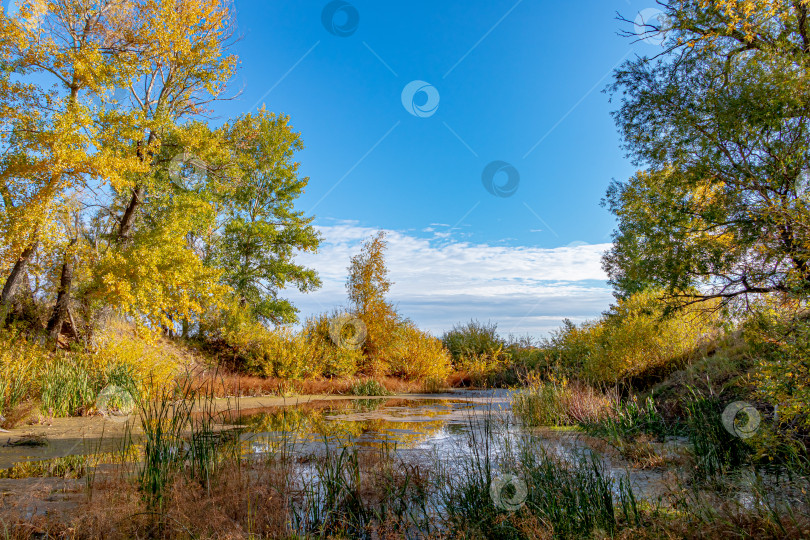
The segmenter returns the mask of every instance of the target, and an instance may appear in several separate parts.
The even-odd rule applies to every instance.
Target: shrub
[[[261,375],[268,377],[274,376],[284,379],[297,380],[318,371],[317,366],[313,365],[309,353],[310,349],[309,345],[302,335],[293,332],[287,328],[280,328],[273,331],[263,331],[260,340],[261,351],[258,358],[259,365],[256,370]]]
[[[221,340],[220,349],[235,369],[263,377],[277,377],[290,380],[299,380],[310,377],[324,376],[329,377],[343,377],[352,376],[360,369],[364,362],[362,351],[340,346],[334,343],[329,334],[330,317],[326,313],[307,319],[300,333],[286,327],[281,327],[271,330],[259,323],[235,316],[225,320],[229,326],[207,336],[211,343]],[[332,316],[338,316],[336,310]]]
[[[508,371],[513,365],[512,358],[504,339],[497,334],[497,325],[490,323],[483,323],[474,320],[462,325],[457,325],[450,331],[445,333],[442,338],[442,342],[451,354],[454,369],[466,374],[474,385],[501,385],[506,382],[518,382],[516,375]],[[513,346],[510,350],[518,350],[520,347]]]
[[[97,349],[76,354],[87,356],[88,369],[102,382],[102,387],[111,384],[124,388],[132,393],[134,397],[145,397],[154,395],[158,390],[173,383],[175,376],[179,373],[184,362],[179,353],[174,347],[156,340],[151,336],[134,335],[130,329],[118,329],[112,328],[99,337]]]
[[[509,357],[511,365],[516,369],[532,370],[536,371],[543,370],[547,371],[550,367],[548,355],[546,351],[536,345],[533,339],[527,337],[519,339],[511,338],[507,344],[505,350]]]
[[[454,363],[462,362],[465,358],[474,358],[486,356],[491,358],[500,356],[505,344],[497,333],[497,325],[490,323],[482,323],[476,320],[472,320],[464,325],[456,325],[442,336],[442,342],[452,356]]]
[[[558,365],[569,377],[584,379],[593,384],[608,384],[654,376],[664,376],[667,372],[678,368],[708,340],[716,335],[719,325],[719,314],[709,314],[702,310],[685,308],[672,314],[666,312],[666,301],[658,291],[648,290],[621,301],[600,319],[577,326],[569,321],[544,344],[552,365]]]
[[[752,349],[750,354],[757,359],[757,368],[754,372],[754,379],[759,396],[771,404],[778,407],[778,422],[782,428],[789,431],[810,431],[810,415],[806,406],[810,401],[810,318],[806,315],[796,317],[773,309],[759,311],[751,316],[744,326],[744,334]]]
[[[306,345],[306,350],[305,354],[310,368],[307,374],[314,375],[321,375],[327,377],[351,377],[361,370],[365,361],[362,349],[339,345],[334,342],[330,334],[330,322],[336,317],[342,316],[340,312],[335,310],[330,318],[327,314],[322,314],[307,320],[300,336]]]
[[[451,362],[449,354],[444,348],[441,341],[419,330],[409,323],[403,323],[396,331],[390,347],[387,370],[389,375],[403,378],[407,380],[424,379],[445,380],[451,369]]]

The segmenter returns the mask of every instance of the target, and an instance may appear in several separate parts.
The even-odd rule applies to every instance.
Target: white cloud
[[[558,327],[563,317],[578,321],[594,317],[607,308],[612,298],[601,264],[601,255],[610,244],[580,244],[552,249],[485,245],[452,240],[444,233],[435,232],[432,238],[423,238],[396,231],[388,231],[387,261],[390,278],[394,283],[389,296],[402,314],[414,320],[420,328],[439,334],[458,323],[476,319],[498,323],[500,332],[539,337]],[[346,304],[345,282],[350,259],[376,230],[359,226],[351,222],[339,222],[331,226],[319,226],[324,241],[318,254],[300,255],[297,261],[318,270],[324,286],[316,292],[304,295],[292,290],[285,293],[300,310],[302,318]]]

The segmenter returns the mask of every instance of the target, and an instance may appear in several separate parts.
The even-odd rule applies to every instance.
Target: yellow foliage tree
[[[80,253],[79,264],[96,275],[87,297],[117,306],[156,325],[200,311],[211,296],[219,293],[216,273],[205,267],[186,237],[212,220],[212,203],[206,195],[196,197],[176,187],[167,171],[173,157],[184,151],[183,145],[200,143],[182,123],[204,112],[208,103],[218,98],[236,66],[236,57],[226,53],[232,31],[230,4],[225,0],[25,0],[14,18],[0,12],[0,60],[6,69],[0,77],[0,108],[4,114],[1,135],[7,151],[0,166],[0,239],[0,267],[6,274],[0,305],[6,311],[36,251],[44,252],[46,259],[63,261],[57,305],[49,325],[57,333],[74,284],[72,263]],[[79,200],[84,207],[102,207],[108,230],[98,226],[94,234],[70,234],[57,218],[70,210],[64,202]],[[151,206],[149,219],[138,220],[143,208]],[[177,146],[163,146],[166,140]]]

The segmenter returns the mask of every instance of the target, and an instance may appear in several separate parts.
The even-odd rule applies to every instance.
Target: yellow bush
[[[719,316],[715,313],[707,313],[704,308],[685,308],[665,317],[666,302],[658,291],[645,291],[619,302],[608,314],[599,319],[576,326],[567,321],[563,328],[552,337],[546,346],[552,361],[558,363],[564,372],[574,377],[584,378],[594,383],[613,383],[647,373],[685,359],[715,334],[719,325]]]
[[[99,374],[108,373],[113,368],[121,368],[131,373],[135,388],[142,397],[151,396],[174,381],[174,377],[183,370],[183,360],[180,354],[158,341],[145,339],[130,332],[111,330],[99,337],[96,349],[88,355],[89,367]]]
[[[330,321],[339,315],[336,311],[331,318],[325,314],[314,317],[307,321],[302,332],[302,338],[305,342],[307,347],[307,358],[312,370],[312,375],[321,375],[329,377],[343,377],[352,376],[365,366],[365,357],[361,348],[355,348],[344,346],[340,346],[334,342],[330,334]]]
[[[638,375],[653,369],[663,367],[674,361],[683,359],[698,348],[708,339],[714,336],[718,327],[718,319],[715,313],[705,311],[705,307],[689,309],[685,308],[669,316],[664,315],[666,304],[658,291],[646,291],[632,296],[628,299],[620,302],[604,320],[599,354],[593,355],[586,367],[586,375],[595,380],[613,382]]]
[[[20,403],[26,399],[34,396],[40,368],[47,360],[48,352],[35,343],[28,340],[14,330],[8,330],[0,334],[0,415],[7,415]]]
[[[301,335],[296,334],[287,328],[281,328],[268,333],[264,341],[264,355],[265,359],[264,370],[264,376],[274,376],[286,379],[298,379],[315,373],[308,354],[309,347]]]
[[[130,328],[113,327],[99,334],[93,348],[76,351],[52,351],[16,331],[7,331],[0,335],[0,413],[11,413],[16,406],[26,399],[39,400],[44,411],[59,416],[82,414],[93,411],[98,394],[105,386],[114,385],[133,393],[133,398],[148,397],[156,390],[172,382],[182,365],[180,356],[161,342],[133,335]]]
[[[419,330],[409,323],[404,323],[396,332],[387,361],[388,362],[387,371],[389,375],[400,377],[411,380],[419,379],[430,380],[444,380],[451,371],[451,360],[449,352],[445,349],[441,341]]]
[[[485,353],[465,355],[456,360],[455,365],[456,369],[466,373],[475,385],[489,384],[492,379],[505,370],[509,364],[509,357],[498,351],[493,354]]]

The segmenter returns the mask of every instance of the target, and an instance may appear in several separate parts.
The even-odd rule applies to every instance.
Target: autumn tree
[[[92,243],[92,259],[79,262],[95,271],[94,286],[84,288],[90,301],[117,306],[157,324],[167,321],[167,306],[183,315],[200,306],[199,298],[215,294],[218,274],[201,263],[185,240],[192,229],[215,215],[210,201],[196,193],[175,194],[166,170],[173,157],[184,149],[161,146],[178,132],[193,136],[181,123],[205,112],[207,104],[220,96],[237,60],[226,52],[232,32],[230,4],[223,0],[192,1],[158,0],[28,0],[20,8],[19,17],[2,16],[0,27],[5,65],[12,67],[14,78],[6,77],[2,96],[4,116],[6,157],[2,171],[3,213],[0,225],[6,248],[2,251],[3,268],[9,268],[1,303],[6,310],[33,254],[38,249],[75,250],[75,241]],[[88,209],[101,209],[110,227],[70,239],[61,233],[57,218],[65,201],[77,199]],[[74,258],[65,251],[60,274],[56,288],[59,298],[52,315],[58,319],[74,288],[71,269],[63,266]],[[147,220],[140,210],[156,201]],[[48,326],[58,333],[59,321],[54,318]]]
[[[74,0],[26,0],[21,3],[18,15],[12,18],[0,13],[0,51],[4,68],[0,100],[3,114],[0,141],[4,154],[0,169],[0,183],[3,201],[0,229],[4,242],[0,254],[0,265],[6,274],[0,305],[0,311],[5,314],[36,250],[53,248],[60,240],[59,228],[55,220],[64,202],[80,191],[93,186],[119,183],[125,175],[138,169],[136,162],[110,152],[99,143],[97,125],[91,105],[93,96],[113,85],[110,58],[127,48],[129,32],[125,31],[127,3],[111,0],[78,1]]]
[[[365,315],[371,312],[375,307],[386,303],[385,297],[392,284],[388,277],[388,271],[385,261],[384,253],[387,247],[385,231],[380,231],[363,245],[360,253],[352,258],[348,269],[349,277],[346,285],[349,299],[354,305],[359,315]]]
[[[302,148],[301,137],[290,128],[288,118],[266,113],[247,115],[214,130],[208,123],[211,102],[221,99],[238,61],[229,51],[235,26],[230,0],[26,0],[15,18],[0,14],[0,113],[0,158],[0,268],[7,274],[0,304],[5,313],[20,283],[29,277],[49,283],[37,294],[53,299],[46,315],[48,333],[55,338],[76,303],[90,317],[102,307],[113,307],[146,326],[171,332],[178,321],[187,327],[235,295],[254,320],[281,323],[295,320],[295,308],[278,293],[290,284],[306,292],[320,284],[315,272],[295,263],[296,252],[316,250],[319,240],[309,218],[293,207],[309,180],[300,176],[293,154]]]
[[[353,304],[356,314],[366,325],[367,335],[363,348],[369,363],[364,369],[372,373],[378,373],[387,362],[391,347],[396,343],[398,331],[402,321],[393,306],[385,298],[392,284],[388,277],[388,271],[385,261],[385,251],[387,247],[385,231],[380,231],[365,243],[359,253],[351,259],[347,284],[348,299]]]
[[[199,189],[178,183],[179,176],[173,169],[179,156],[197,153],[216,161],[213,155],[225,149],[200,120],[212,101],[220,99],[237,63],[236,57],[228,52],[233,31],[231,4],[226,0],[162,0],[153,2],[137,2],[139,20],[133,26],[135,47],[121,62],[116,79],[117,92],[103,97],[104,146],[113,152],[135,158],[148,167],[147,172],[129,175],[125,183],[114,186],[112,202],[106,212],[110,226],[107,243],[98,263],[93,294],[102,301],[123,308],[126,312],[143,317],[154,326],[172,327],[173,321],[191,318],[216,302],[223,289],[217,286],[220,272],[203,262],[188,240],[213,226],[217,216],[208,182],[226,177],[225,173],[203,179],[206,184]]]
[[[681,304],[716,298],[729,302],[772,292],[805,299],[810,289],[810,219],[808,191],[810,176],[810,29],[807,1],[743,1],[669,0],[660,3],[665,13],[660,26],[648,26],[647,32],[664,36],[664,49],[657,57],[632,59],[617,70],[612,92],[621,103],[615,117],[629,152],[643,170],[627,181],[611,185],[605,203],[620,221],[613,246],[603,263],[620,297],[650,286],[664,286]]]

